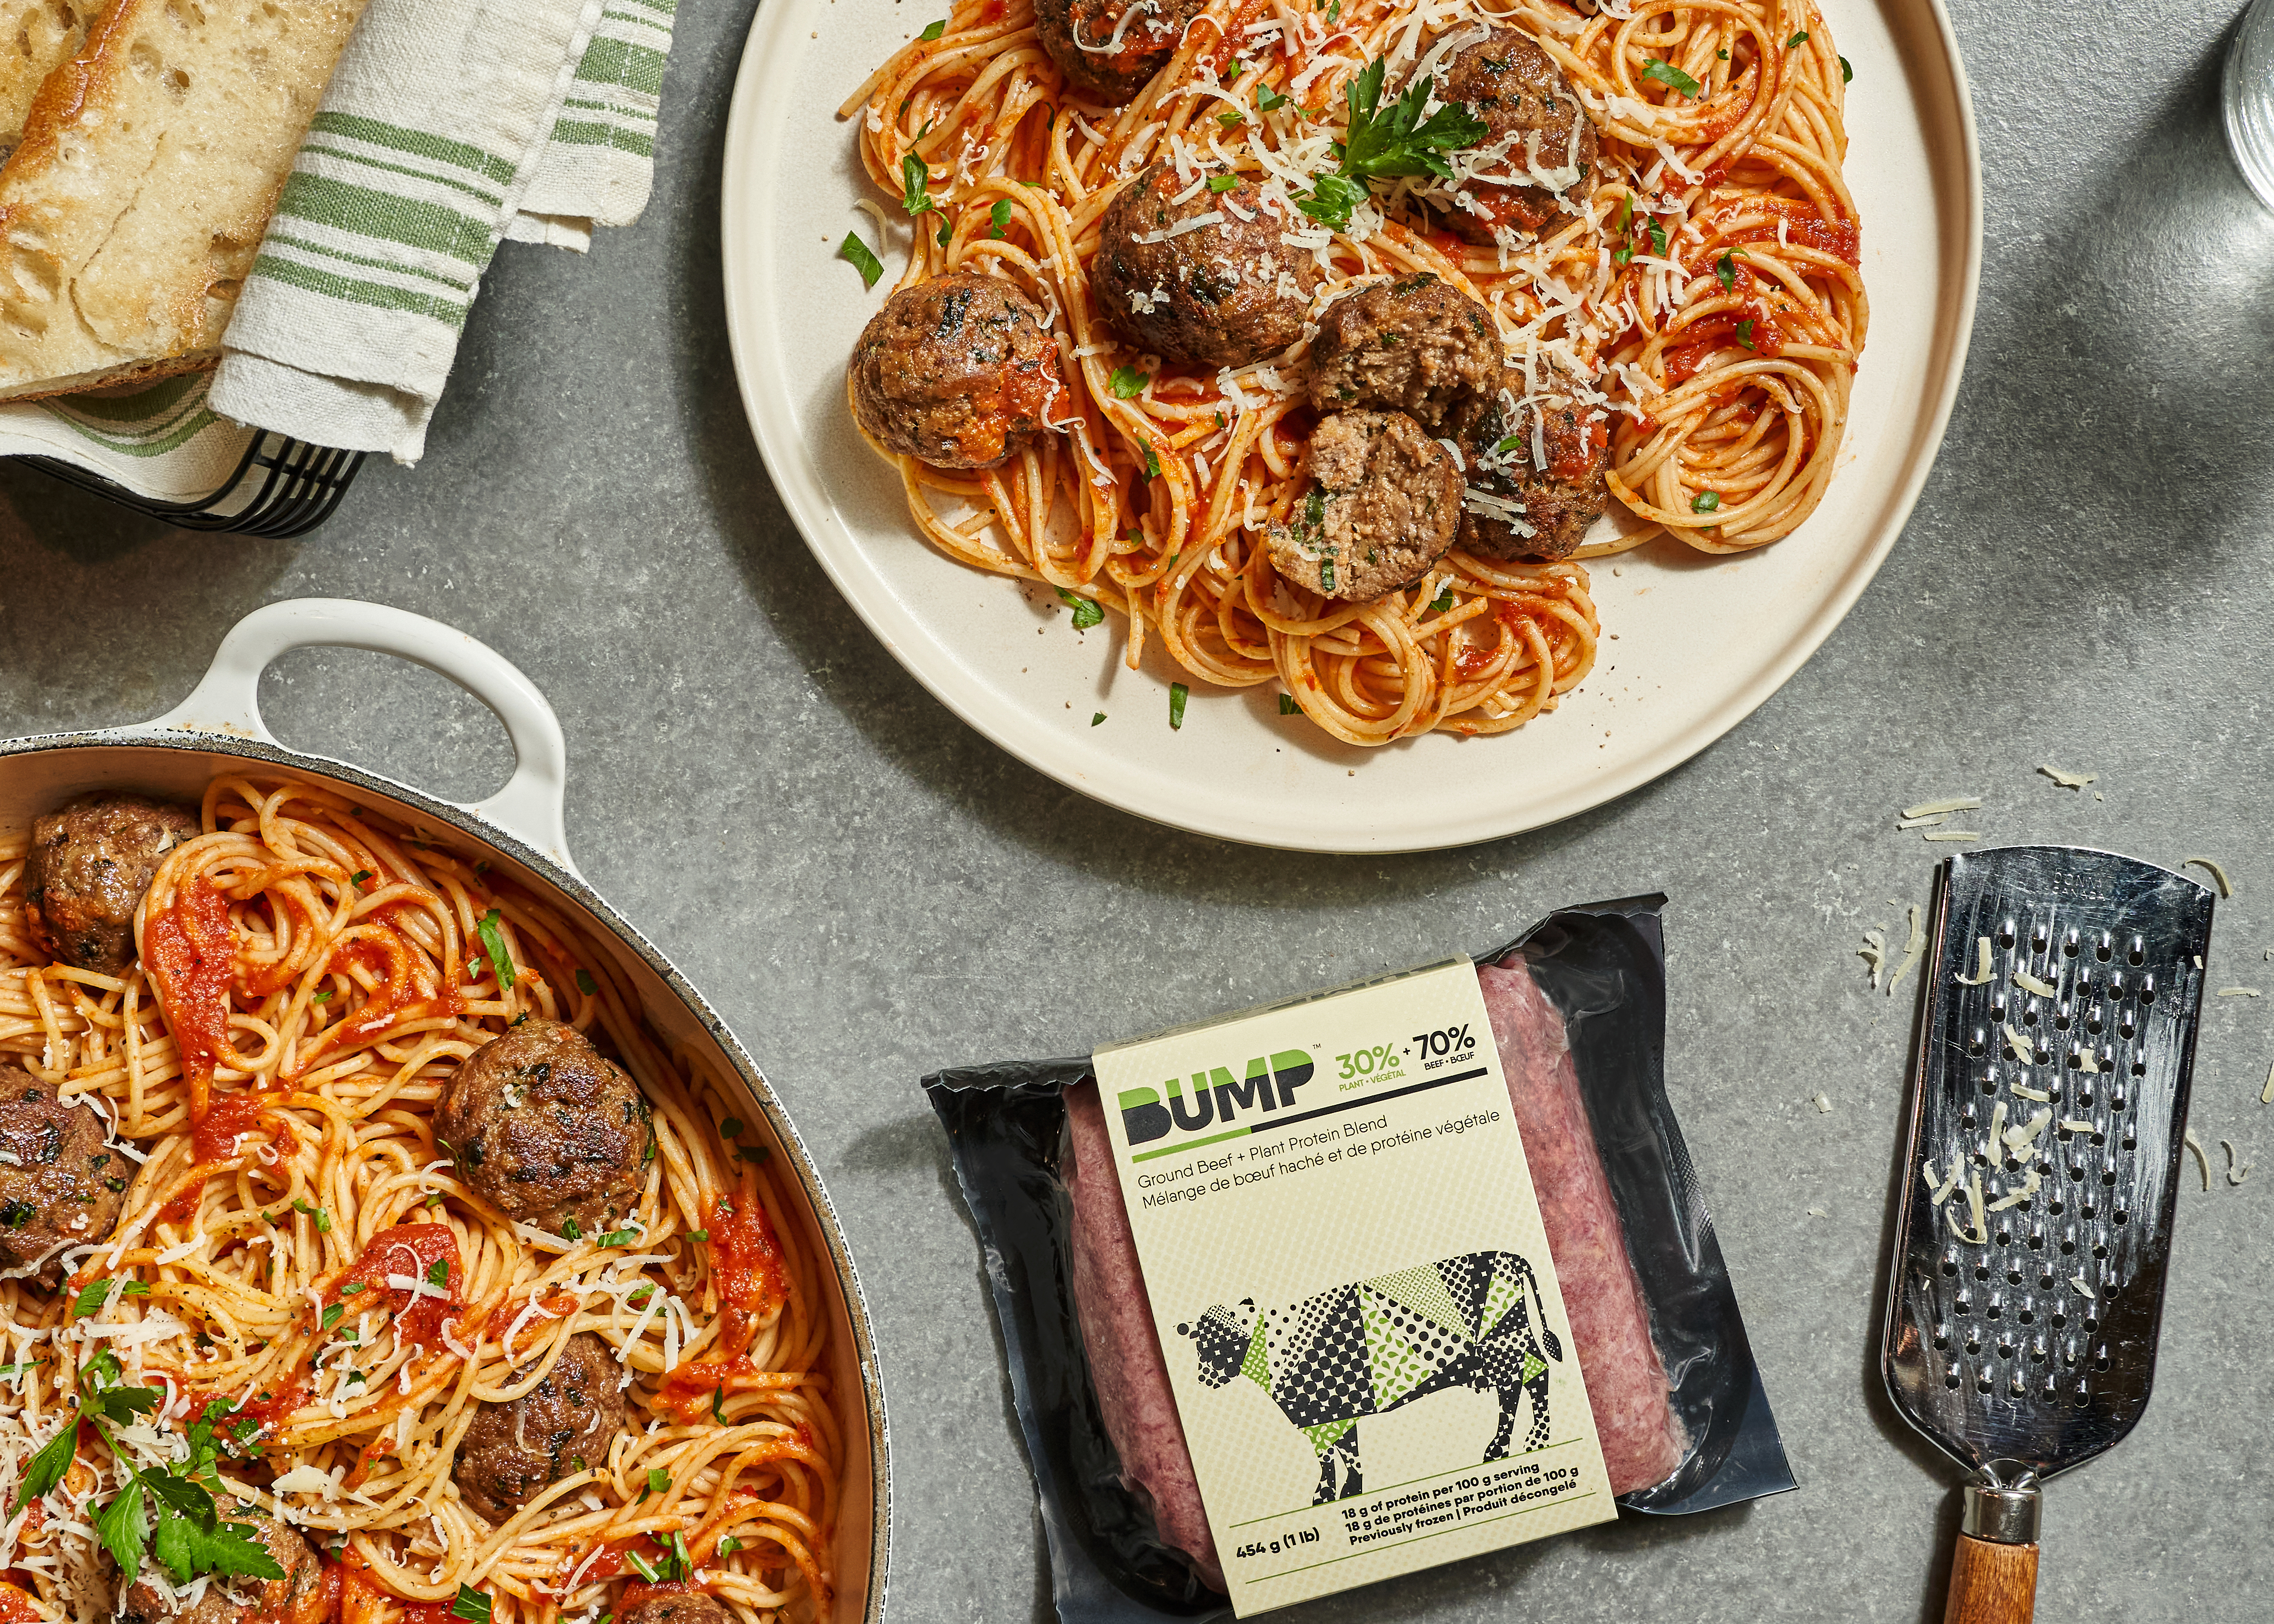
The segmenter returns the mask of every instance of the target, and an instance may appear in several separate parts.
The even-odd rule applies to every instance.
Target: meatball
[[[584,1468],[605,1464],[614,1437],[625,1428],[626,1406],[619,1384],[620,1367],[607,1342],[590,1332],[571,1335],[553,1367],[534,1388],[516,1400],[483,1402],[458,1444],[452,1477],[472,1508],[493,1523],[504,1522],[548,1485]],[[516,1373],[516,1381],[525,1380],[534,1364]]]
[[[129,1588],[117,1617],[125,1624],[316,1624],[326,1616],[319,1559],[300,1534],[253,1505],[217,1496],[222,1522],[250,1525],[285,1575],[282,1579],[263,1580],[249,1576],[211,1579],[198,1601],[188,1605],[174,1599],[146,1576]]]
[[[1534,40],[1514,29],[1499,29],[1489,38],[1458,53],[1448,66],[1436,93],[1447,102],[1458,102],[1487,127],[1484,147],[1508,143],[1505,159],[1491,164],[1461,187],[1465,206],[1447,211],[1449,229],[1470,242],[1490,244],[1502,227],[1535,234],[1558,216],[1574,212],[1556,192],[1539,184],[1502,184],[1494,177],[1577,169],[1565,191],[1585,187],[1597,168],[1599,137],[1562,69]]]
[[[1448,434],[1462,450],[1469,491],[1520,505],[1529,533],[1465,500],[1458,526],[1458,544],[1472,553],[1503,560],[1528,557],[1554,560],[1571,556],[1606,506],[1607,434],[1604,410],[1584,401],[1573,379],[1556,367],[1542,365],[1535,374],[1536,390],[1527,397],[1522,367],[1506,367],[1496,387],[1465,400],[1448,418]]]
[[[582,1032],[562,1022],[531,1018],[468,1056],[441,1090],[433,1128],[469,1187],[509,1217],[557,1233],[591,1234],[610,1228],[636,1206],[652,1148],[649,1109],[630,1076],[600,1055]]]
[[[650,1597],[621,1615],[621,1624],[732,1624],[731,1616],[720,1603],[700,1592],[659,1594]]]
[[[81,1101],[62,1102],[44,1083],[18,1067],[0,1065],[0,1147],[7,1159],[0,1167],[0,1267],[20,1269],[47,1259],[31,1278],[50,1290],[60,1285],[64,1273],[61,1254],[66,1247],[95,1244],[109,1237],[120,1216],[132,1169],[124,1156],[105,1149],[106,1126],[92,1106]]]
[[[1064,387],[1056,344],[1043,327],[1041,311],[1027,295],[1003,279],[957,271],[900,290],[871,319],[856,344],[848,368],[854,413],[863,432],[885,449],[947,470],[992,467],[1014,455],[1045,427],[1050,409]]]
[[[1308,472],[1313,484],[1288,523],[1272,525],[1267,538],[1272,562],[1282,576],[1328,597],[1353,602],[1368,600],[1418,580],[1452,545],[1462,493],[1462,478],[1450,455],[1404,413],[1356,410],[1321,418],[1310,440]]]
[[[165,853],[201,832],[199,816],[191,808],[131,793],[100,793],[81,796],[34,822],[25,872],[26,929],[35,947],[54,959],[101,974],[123,975],[136,957],[133,921],[136,910]]]
[[[1337,411],[1351,405],[1404,411],[1434,432],[1458,401],[1492,385],[1503,363],[1502,341],[1493,317],[1484,306],[1428,272],[1367,287],[1337,301],[1324,312],[1312,350],[1311,400],[1322,411]]]
[[[1286,349],[1300,339],[1318,274],[1313,257],[1282,244],[1283,219],[1264,208],[1261,190],[1245,177],[1224,192],[1181,180],[1171,164],[1156,161],[1118,196],[1103,215],[1092,276],[1100,305],[1115,329],[1138,348],[1173,361],[1238,367]],[[1220,215],[1216,222],[1171,237],[1161,235],[1181,222],[1206,214]]]
[[[1036,0],[1035,19],[1040,40],[1074,91],[1099,103],[1114,107],[1131,102],[1166,64],[1182,40],[1185,28],[1205,10],[1205,0]]]

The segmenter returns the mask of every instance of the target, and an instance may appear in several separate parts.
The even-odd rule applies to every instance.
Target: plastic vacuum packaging
[[[1684,1515],[1794,1487],[1692,1163],[1664,1090],[1665,963],[1658,895],[1565,909],[1475,962],[1612,1487],[1621,1508],[1638,1514]],[[949,1134],[957,1174],[982,1244],[1048,1539],[1061,1624],[1133,1624],[1151,1619],[1230,1616],[1223,1581],[1121,1197],[1090,1060],[1006,1063],[939,1071],[922,1084]]]

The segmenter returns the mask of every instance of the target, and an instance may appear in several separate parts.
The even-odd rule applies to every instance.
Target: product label
[[[1613,1518],[1616,1515],[1524,1153],[1473,966],[1461,959],[1099,1051],[1095,1061],[1119,1177],[1181,1420],[1236,1613],[1246,1615]]]

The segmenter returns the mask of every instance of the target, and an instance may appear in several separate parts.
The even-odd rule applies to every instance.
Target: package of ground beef
[[[1623,1512],[1685,1515],[1793,1488],[1703,1194],[1665,1091],[1662,897],[1568,908],[1474,963],[1611,1491]],[[1050,1549],[1056,1605],[1063,1624],[1229,1615],[1222,1559],[1213,1541],[1114,1164],[1093,1064],[1085,1058],[948,1069],[923,1079],[950,1139],[957,1172],[983,1252]],[[1174,1328],[1205,1337],[1207,1324]]]

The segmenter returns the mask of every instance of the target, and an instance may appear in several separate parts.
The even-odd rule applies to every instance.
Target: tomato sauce
[[[235,1093],[209,1096],[207,1109],[192,1128],[192,1164],[176,1193],[167,1200],[159,1216],[166,1222],[180,1222],[193,1215],[207,1179],[236,1162],[247,1135],[273,1143],[275,1132],[261,1122],[275,1094]]]
[[[389,1612],[403,1624],[457,1624],[453,1611],[456,1598],[437,1601],[410,1601],[397,1597],[384,1586],[365,1560],[350,1545],[342,1551],[337,1560],[325,1564],[323,1582],[318,1591],[328,1595],[340,1624],[374,1624]],[[315,1615],[320,1619],[335,1616],[330,1611]]]
[[[444,1223],[412,1223],[395,1225],[374,1235],[358,1259],[325,1294],[325,1305],[345,1303],[350,1315],[363,1312],[383,1299],[399,1342],[429,1344],[438,1342],[441,1320],[463,1311],[464,1304],[459,1294],[463,1271],[454,1232]],[[390,1274],[425,1282],[437,1262],[444,1265],[446,1298],[388,1285]]]
[[[215,1071],[228,1046],[228,986],[235,970],[235,941],[226,896],[201,872],[192,875],[176,887],[170,906],[146,921],[142,956],[156,983],[190,1088],[192,1123],[201,1123],[207,1115]]]
[[[11,1583],[0,1583],[0,1624],[42,1624],[42,1616],[26,1591]]]
[[[706,1220],[713,1279],[724,1314],[720,1344],[732,1360],[745,1353],[760,1321],[777,1312],[787,1295],[779,1244],[761,1205],[753,1195],[742,1210],[724,1202],[712,1207]]]
[[[659,1396],[684,1422],[699,1418],[719,1393],[786,1388],[800,1385],[805,1379],[802,1372],[764,1371],[746,1357],[681,1365],[666,1375]]]

